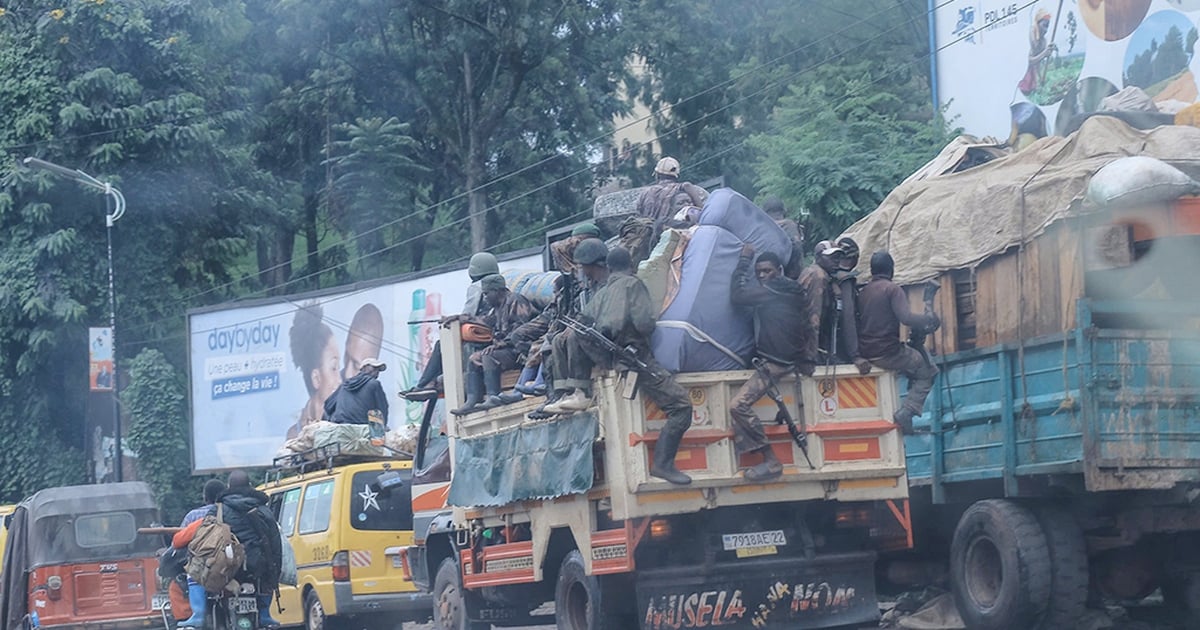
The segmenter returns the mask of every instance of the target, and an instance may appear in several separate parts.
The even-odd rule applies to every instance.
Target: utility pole
[[[116,315],[112,228],[115,222],[124,215],[126,205],[124,196],[108,182],[103,182],[78,169],[72,169],[33,157],[28,157],[23,160],[25,167],[46,171],[58,177],[75,182],[83,186],[99,190],[106,195],[106,213],[105,217],[107,244],[109,319],[113,357],[112,414],[113,412],[115,447],[115,479],[119,482],[123,480],[122,426],[119,402],[119,382],[117,366],[117,339],[115,323]]]

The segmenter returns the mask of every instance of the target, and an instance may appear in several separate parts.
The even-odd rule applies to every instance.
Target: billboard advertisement
[[[112,336],[112,327],[90,327],[89,332],[89,384],[91,392],[109,392],[113,391],[115,377]]]
[[[193,468],[196,472],[269,466],[284,442],[309,423],[321,419],[324,401],[343,381],[357,373],[363,358],[380,358],[388,367],[379,377],[389,400],[389,427],[420,421],[421,405],[402,400],[397,393],[413,385],[431,354],[439,332],[436,322],[422,322],[461,311],[469,281],[465,268],[453,271],[316,295],[303,295],[192,312],[188,316]],[[501,270],[542,270],[540,253],[500,262]]]
[[[1197,100],[1196,77],[1200,64],[1195,52],[1200,0],[953,0],[939,2],[935,11],[935,35],[937,43],[937,92],[952,124],[973,135],[1009,139],[1015,129],[1039,137],[1068,131],[1077,115],[1099,111],[1101,100],[1127,87],[1139,87],[1164,111],[1174,111]]]

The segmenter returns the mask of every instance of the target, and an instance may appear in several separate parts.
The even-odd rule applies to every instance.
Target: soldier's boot
[[[462,406],[451,411],[452,414],[459,416],[468,414],[475,410],[483,400],[484,394],[484,388],[483,375],[482,371],[468,370],[465,386],[466,392],[466,400]]]
[[[592,402],[590,395],[579,388],[575,388],[571,394],[563,397],[556,402],[549,404],[544,407],[545,412],[553,414],[566,414],[585,410],[591,406]]]
[[[681,430],[665,427],[660,433],[655,446],[654,457],[649,475],[660,478],[677,485],[688,485],[692,481],[690,477],[676,468],[675,463],[675,458],[683,436],[686,431],[686,427]]]
[[[485,410],[494,408],[506,404],[500,399],[501,389],[501,372],[498,367],[494,368],[485,367],[483,370],[483,375],[485,390],[485,396],[482,402],[477,408],[477,410]]]

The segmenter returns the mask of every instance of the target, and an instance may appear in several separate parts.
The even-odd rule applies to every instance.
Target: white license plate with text
[[[235,614],[249,614],[257,612],[257,602],[255,598],[251,597],[234,597],[232,600],[232,607]]]
[[[786,537],[782,530],[729,534],[722,535],[723,550],[728,551],[733,551],[745,549],[783,546],[787,544]]]
[[[152,610],[157,611],[171,608],[170,607],[168,594],[156,593],[152,595]]]

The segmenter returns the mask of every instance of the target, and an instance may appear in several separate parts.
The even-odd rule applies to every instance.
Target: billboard
[[[934,28],[937,45],[937,94],[951,122],[973,135],[1008,139],[1015,128],[1038,137],[1067,131],[1076,115],[1098,111],[1102,99],[1132,85],[1141,88],[1163,109],[1172,110],[1197,101],[1196,73],[1200,70],[1200,59],[1195,54],[1200,0],[954,0],[937,4]]]
[[[191,312],[188,317],[190,400],[192,421],[193,467],[194,472],[269,466],[282,445],[306,424],[321,419],[324,399],[345,379],[357,373],[361,360],[376,356],[388,365],[379,377],[389,398],[389,427],[420,421],[422,405],[401,400],[397,393],[413,385],[432,352],[438,333],[436,322],[412,323],[461,312],[469,282],[465,268],[451,271],[315,295],[302,295]],[[500,269],[542,270],[541,253],[501,261]]]
[[[109,392],[113,391],[115,376],[112,335],[112,327],[90,327],[89,332],[89,384],[91,392]]]

